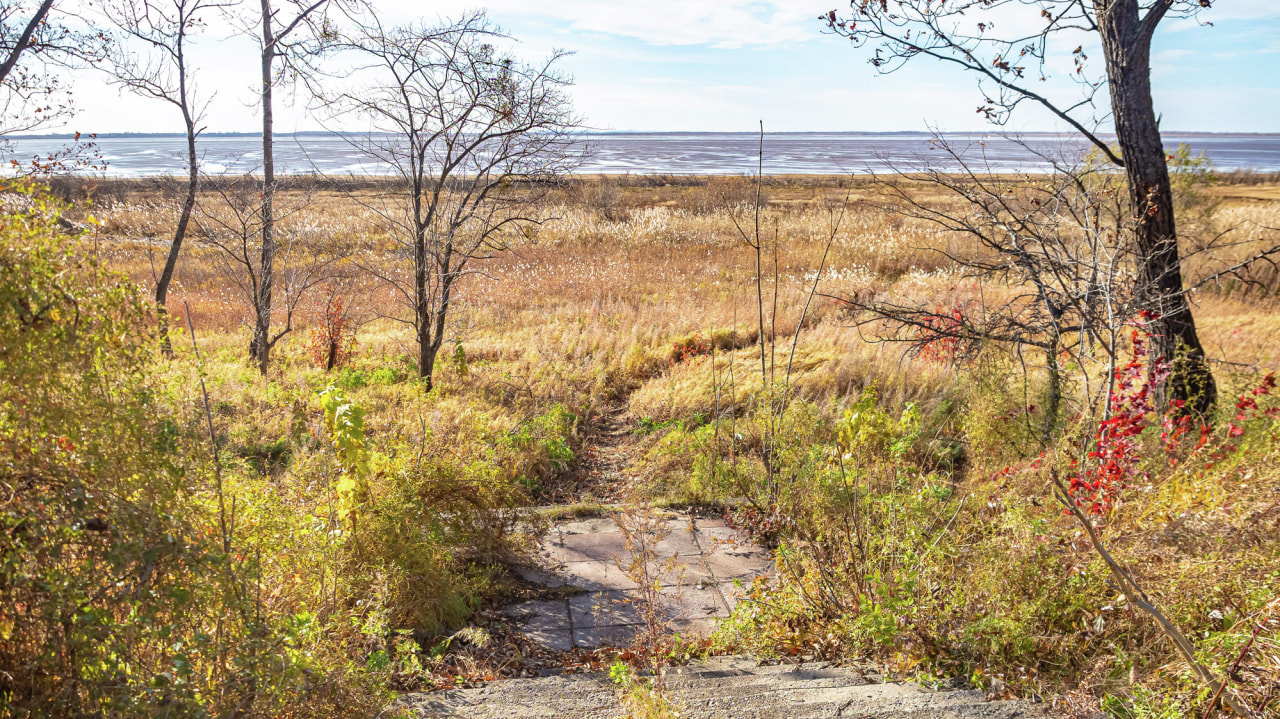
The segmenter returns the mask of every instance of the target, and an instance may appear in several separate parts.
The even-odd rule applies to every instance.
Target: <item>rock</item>
[[[719,657],[686,666],[668,668],[662,675],[668,698],[677,706],[683,719],[821,719],[841,717],[864,719],[1029,719],[1046,716],[1041,706],[1025,701],[988,701],[979,690],[932,691],[913,683],[882,683],[878,677],[851,669],[821,665],[766,665],[747,657]],[[464,717],[470,719],[618,719],[628,715],[606,675],[565,675],[491,683],[481,688],[406,695],[397,704],[417,717]]]

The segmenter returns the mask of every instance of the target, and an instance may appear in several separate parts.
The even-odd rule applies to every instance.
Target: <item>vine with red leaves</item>
[[[695,334],[691,337],[673,342],[672,349],[669,360],[671,366],[702,356],[710,354],[712,348],[710,339],[703,339],[700,334]]]
[[[954,364],[962,353],[961,339],[958,335],[965,322],[964,308],[958,304],[949,309],[937,305],[932,313],[924,317],[916,331],[917,346],[916,355],[928,361],[943,364]]]
[[[1139,436],[1148,428],[1155,425],[1156,410],[1152,393],[1171,373],[1169,362],[1162,357],[1149,362],[1147,321],[1152,318],[1144,313],[1131,335],[1132,350],[1129,362],[1115,370],[1115,383],[1109,395],[1110,416],[1100,422],[1094,434],[1088,457],[1091,468],[1070,477],[1069,492],[1072,501],[1092,515],[1101,515],[1115,507],[1122,492],[1135,481],[1150,478],[1140,466],[1142,458]],[[1239,397],[1235,403],[1236,413],[1221,435],[1216,437],[1213,427],[1200,418],[1186,413],[1184,400],[1174,400],[1159,418],[1161,448],[1171,468],[1207,452],[1211,455],[1204,466],[1207,470],[1237,449],[1234,440],[1245,435],[1245,424],[1261,416],[1275,418],[1280,415],[1280,407],[1260,407],[1259,398],[1271,394],[1277,385],[1274,373],[1268,373],[1258,386]],[[1078,469],[1077,462],[1072,460],[1072,470]]]
[[[1149,335],[1142,325],[1131,332],[1132,351],[1129,361],[1115,370],[1113,387],[1109,395],[1110,416],[1101,421],[1093,437],[1093,448],[1088,454],[1089,459],[1095,460],[1093,468],[1070,477],[1069,493],[1078,506],[1085,506],[1090,513],[1099,515],[1114,506],[1120,493],[1134,479],[1146,475],[1138,470],[1141,454],[1137,439],[1151,423],[1150,418],[1154,411],[1152,396],[1154,389],[1168,378],[1170,371],[1169,362],[1162,357],[1148,363],[1149,352],[1147,342]]]

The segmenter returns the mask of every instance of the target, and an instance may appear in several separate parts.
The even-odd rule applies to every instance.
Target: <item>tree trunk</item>
[[[450,303],[452,279],[449,275],[448,263],[446,259],[443,267],[438,267],[441,271],[441,293],[439,303],[434,312],[423,311],[419,316],[419,345],[420,351],[419,368],[420,376],[428,393],[433,387],[433,378],[434,364],[444,340],[448,308]],[[425,301],[425,291],[421,296]]]
[[[157,283],[155,296],[158,312],[159,328],[162,350],[166,356],[172,356],[172,349],[168,334],[167,294],[197,197],[199,175],[196,142],[196,130],[194,122],[188,110],[184,107],[184,119],[186,124],[189,171],[186,194],[164,269]]]
[[[438,351],[428,329],[419,332],[419,348],[420,352],[419,363],[420,378],[426,391],[430,392],[433,388],[433,379],[434,365]]]
[[[1106,61],[1114,122],[1123,157],[1136,223],[1136,239],[1141,258],[1141,282],[1147,297],[1145,304],[1156,316],[1150,324],[1152,360],[1163,358],[1172,363],[1172,376],[1155,394],[1158,409],[1173,401],[1185,401],[1187,410],[1199,414],[1207,413],[1216,402],[1216,384],[1208,366],[1183,286],[1171,187],[1163,144],[1152,102],[1150,78],[1150,40],[1154,26],[1145,26],[1140,18],[1137,0],[1095,0],[1100,34]]]
[[[262,135],[263,157],[263,173],[262,202],[260,210],[262,233],[259,291],[256,299],[254,335],[250,347],[250,354],[256,361],[261,372],[265,375],[269,364],[270,344],[270,326],[273,292],[273,265],[276,248],[274,236],[273,198],[275,189],[273,143],[273,100],[272,95],[275,42],[271,28],[272,17],[270,0],[261,0],[262,24],[262,47],[261,66],[262,80],[261,99],[263,130]]]
[[[1061,398],[1061,373],[1058,356],[1059,346],[1056,339],[1046,351],[1047,383],[1042,432],[1042,442],[1045,447],[1049,446],[1052,440],[1060,410]]]
[[[435,354],[432,350],[432,316],[427,290],[427,263],[426,240],[427,226],[422,217],[422,206],[419,185],[415,181],[413,205],[415,228],[414,257],[415,323],[419,348],[419,375],[429,392],[432,386],[432,375],[434,367]]]
[[[434,366],[434,362],[444,342],[448,308],[450,304],[452,279],[449,275],[447,259],[441,279],[441,293],[438,307],[435,315],[432,342],[430,350],[430,364],[427,368],[426,387],[429,392],[433,385],[432,373]]]

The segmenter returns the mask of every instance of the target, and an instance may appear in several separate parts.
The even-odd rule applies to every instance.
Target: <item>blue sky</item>
[[[931,125],[948,132],[991,128],[975,111],[981,97],[972,78],[923,59],[888,77],[874,74],[865,54],[824,33],[817,15],[842,4],[826,0],[495,0],[488,5],[492,17],[520,41],[515,51],[533,59],[556,48],[574,51],[563,67],[575,76],[574,103],[592,127],[605,130],[700,131],[752,131],[761,119],[769,131],[873,131],[922,130]],[[1280,0],[1221,0],[1201,17],[1213,26],[1186,20],[1167,22],[1157,37],[1152,61],[1156,103],[1166,130],[1280,133]],[[216,37],[217,28],[198,46],[199,85],[210,101],[206,124],[211,131],[253,131],[257,124],[251,88],[257,71],[256,49],[250,39]],[[67,128],[88,132],[161,132],[181,130],[170,107],[120,94],[95,73],[81,73],[78,105],[83,109]],[[384,21],[405,21],[425,12],[427,20],[456,14],[476,5],[450,0],[423,3],[383,0],[376,3]],[[303,99],[278,111],[277,131],[319,129],[305,112]],[[1059,129],[1051,116],[1027,106],[1017,112],[1009,128],[1022,131]],[[1056,96],[1070,100],[1079,96],[1060,70],[1047,86]]]

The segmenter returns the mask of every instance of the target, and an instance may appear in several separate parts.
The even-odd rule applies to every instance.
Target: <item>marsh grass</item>
[[[547,484],[568,474],[605,411],[624,403],[637,447],[625,472],[635,478],[636,501],[717,506],[748,502],[737,519],[779,547],[780,582],[755,585],[718,638],[719,648],[851,660],[868,657],[905,676],[951,675],[1014,693],[1066,696],[1065,704],[1109,705],[1117,715],[1193,711],[1206,701],[1151,627],[1116,599],[1101,565],[1051,499],[1045,474],[1025,468],[1038,457],[1070,454],[1087,430],[1071,424],[1050,447],[1032,430],[1045,379],[1036,366],[994,350],[957,364],[915,355],[851,328],[842,296],[895,297],[942,308],[973,299],[998,303],[1009,288],[975,285],[936,250],[969,251],[966,241],[885,209],[869,181],[845,178],[767,178],[762,225],[778,242],[777,264],[767,257],[761,278],[778,311],[767,308],[763,338],[755,321],[756,266],[734,229],[751,183],[745,178],[626,177],[577,181],[555,197],[546,223],[462,280],[449,357],[429,395],[414,381],[414,344],[397,297],[342,262],[344,302],[357,326],[355,352],[341,372],[316,369],[306,349],[306,324],[323,315],[323,297],[303,303],[300,331],[283,341],[266,378],[246,363],[251,309],[198,241],[186,248],[170,295],[175,306],[187,303],[209,360],[205,369],[218,431],[233,452],[226,457],[255,536],[292,537],[262,564],[269,602],[282,616],[302,609],[361,625],[338,633],[341,641],[314,639],[315,655],[378,678],[375,687],[412,686],[421,672],[397,631],[418,639],[458,629],[490,594],[495,563],[520,555],[532,540],[486,514],[495,508],[505,517],[538,502]],[[1151,466],[1153,482],[1110,517],[1105,530],[1116,551],[1203,648],[1206,664],[1222,672],[1245,644],[1251,621],[1263,625],[1239,683],[1257,703],[1279,675],[1280,628],[1263,615],[1280,580],[1280,478],[1274,425],[1261,423],[1242,452],[1199,469]],[[333,541],[297,528],[327,512],[333,468],[314,394],[336,382],[364,409],[377,517],[356,550],[372,569],[337,561]],[[1194,294],[1200,334],[1218,368],[1225,396],[1237,396],[1274,365],[1280,326],[1274,277],[1262,272],[1257,286],[1209,284]],[[79,208],[101,222],[83,247],[146,288],[177,212],[172,200],[145,183],[97,187],[98,204]],[[1239,181],[1215,186],[1203,227],[1241,240],[1215,259],[1229,264],[1262,246],[1280,225],[1280,195],[1273,186]],[[307,211],[282,220],[282,228],[317,246],[384,253],[385,229],[348,194],[318,183]],[[839,469],[841,425],[871,387],[879,410],[896,422],[912,406],[919,426],[911,441],[860,446],[858,467]],[[785,357],[821,257],[832,210],[848,197],[850,212],[835,235],[816,299],[799,332],[784,422],[769,424],[777,397],[758,371],[761,341],[770,357]],[[153,374],[188,411],[195,406],[193,357],[179,346],[176,361],[156,364]],[[847,544],[854,509],[878,545]],[[910,186],[921,201],[943,206],[956,201],[921,182]],[[769,443],[772,503],[751,500],[766,478],[762,448]],[[1185,270],[1193,282],[1219,265],[1196,259]],[[367,658],[380,650],[395,669],[369,670]],[[587,495],[569,513],[595,509]],[[410,537],[405,522],[425,527]],[[441,516],[467,517],[455,527]]]

